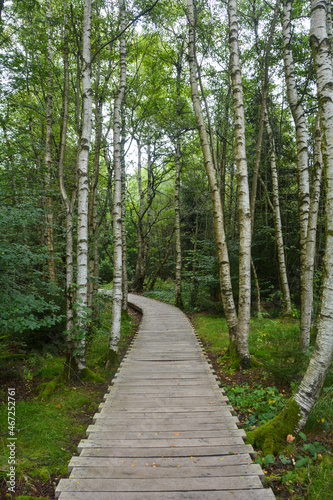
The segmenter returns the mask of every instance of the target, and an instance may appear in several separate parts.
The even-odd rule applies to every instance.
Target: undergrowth
[[[16,388],[15,426],[16,448],[16,476],[17,484],[21,484],[19,493],[29,494],[33,488],[39,481],[54,487],[58,478],[67,474],[67,466],[71,457],[76,451],[78,441],[85,436],[85,431],[92,416],[96,411],[108,384],[74,380],[70,384],[59,387],[49,399],[43,400],[36,395],[36,387],[41,383],[51,380],[62,372],[65,359],[62,355],[53,356],[49,353],[43,354],[39,352],[25,353],[23,361],[12,360],[2,364],[1,394],[4,402],[0,405],[0,424],[2,429],[7,429],[7,387]],[[111,302],[109,298],[99,298],[99,317],[93,322],[87,343],[87,365],[109,382],[115,372],[99,366],[98,361],[108,346],[111,318]],[[126,312],[122,319],[121,337],[119,349],[120,356],[124,355],[133,335],[133,320]],[[0,435],[0,479],[4,483],[8,469],[7,433]],[[22,496],[20,498],[31,498]]]

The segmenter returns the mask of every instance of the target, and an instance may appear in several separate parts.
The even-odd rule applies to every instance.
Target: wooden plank
[[[155,447],[145,448],[114,447],[84,448],[81,453],[82,456],[91,457],[131,457],[160,457],[191,456],[202,457],[200,456],[218,455],[222,456],[231,454],[244,453],[254,454],[254,451],[251,445],[239,444],[232,445],[204,446],[194,447],[196,446],[184,447],[179,447],[181,446],[166,448]]]
[[[163,498],[160,492],[118,492],[114,493],[110,492],[94,492],[93,500],[274,500],[275,498],[271,490],[267,489],[254,489],[252,490],[239,491],[235,490],[223,491],[219,490],[213,491],[205,491],[203,496],[203,491],[196,491],[186,492],[182,491],[178,492],[163,491]],[[63,492],[58,500],[92,500],[91,493],[89,492]],[[56,499],[58,497],[56,491]]]
[[[144,458],[136,457],[135,459],[131,458],[115,457],[91,457],[73,456],[69,464],[69,473],[75,467],[87,466],[96,467],[118,466],[122,466],[125,464],[131,466],[134,464],[139,467],[144,467],[148,462],[148,466],[176,468],[180,465],[182,467],[218,467],[220,468],[252,463],[250,455],[246,453],[235,455],[230,455],[222,456],[218,455],[195,457],[197,456],[175,457],[156,457]]]
[[[242,445],[244,442],[242,436],[227,436],[220,438],[211,438],[207,437],[193,438],[177,438],[175,435],[173,439],[165,439],[161,438],[157,439],[155,435],[155,439],[113,439],[103,438],[99,439],[94,437],[87,439],[82,439],[78,446],[78,451],[89,448],[97,448],[120,447],[122,448],[127,446],[133,448],[164,448],[189,447],[212,446],[219,446],[217,445],[225,446]]]
[[[175,432],[162,429],[157,431],[145,431],[139,430],[135,431],[123,429],[121,435],[123,439],[168,439],[195,438],[201,437],[208,438],[221,438],[235,436],[241,436],[242,438],[246,438],[245,430],[224,428],[217,430],[210,430],[209,428],[202,430],[188,430]],[[119,438],[119,431],[114,430],[110,427],[92,425],[88,427],[86,432],[90,439],[115,439]]]
[[[103,479],[99,478],[91,479],[82,479],[78,480],[69,478],[65,480],[61,479],[59,485],[60,491],[89,491],[93,492],[98,491],[117,492],[124,491],[145,492],[156,491],[160,492],[169,491],[191,491],[236,490],[260,488],[262,484],[258,476],[239,476],[235,477],[228,477],[174,478],[171,480],[160,478],[138,479]]]
[[[256,464],[228,466],[222,467],[184,467],[180,466],[174,467],[162,467],[154,465],[140,466],[136,464],[130,463],[126,466],[108,466],[100,467],[92,466],[76,467],[72,469],[70,479],[79,479],[83,478],[88,479],[100,478],[109,479],[131,478],[140,479],[158,478],[162,479],[169,478],[227,477],[248,476],[264,476],[261,467]]]

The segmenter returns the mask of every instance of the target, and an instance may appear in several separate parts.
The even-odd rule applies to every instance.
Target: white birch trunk
[[[182,294],[182,282],[181,277],[182,263],[181,240],[180,215],[180,162],[181,142],[181,138],[179,132],[177,135],[177,141],[175,159],[175,168],[176,172],[175,187],[175,224],[176,244],[175,248],[176,252],[176,274],[175,301],[175,306],[181,308],[183,307]]]
[[[215,236],[219,267],[220,284],[223,307],[227,322],[229,331],[230,342],[235,343],[237,336],[237,315],[233,297],[231,282],[229,259],[226,239],[225,234],[221,199],[210,149],[210,144],[208,139],[201,106],[198,89],[196,68],[195,45],[195,24],[193,4],[193,0],[187,0],[187,9],[189,24],[189,56],[190,78],[192,100],[193,104],[206,171],[210,186],[213,207]]]
[[[88,201],[89,197],[88,172],[89,151],[90,147],[92,122],[92,100],[91,77],[91,66],[90,62],[91,50],[91,0],[85,0],[84,7],[83,32],[82,65],[82,133],[79,141],[78,164],[78,212],[77,235],[77,300],[78,334],[77,349],[78,353],[76,357],[79,371],[86,369],[85,354],[85,332],[87,317],[87,294],[88,272]]]
[[[300,232],[301,294],[301,316],[308,313],[309,309],[311,310],[312,304],[306,302],[305,285],[304,281],[306,261],[306,246],[309,211],[310,197],[308,157],[308,141],[306,121],[304,110],[299,98],[297,91],[294,63],[291,45],[292,41],[291,10],[292,12],[292,0],[284,0],[282,21],[283,33],[283,51],[285,75],[287,90],[288,101],[293,117],[296,129],[297,157],[298,188],[299,210]],[[308,348],[308,333],[300,329],[300,344],[303,349]]]
[[[239,56],[238,33],[237,0],[228,0],[229,30],[230,65],[233,90],[233,97],[235,128],[235,160],[237,168],[238,198],[239,221],[240,233],[239,256],[239,296],[237,341],[238,349],[242,365],[249,365],[251,361],[248,342],[250,322],[251,290],[251,222],[250,203],[247,162],[246,157],[245,130],[245,122],[243,96],[243,92]]]
[[[310,203],[308,225],[304,271],[303,294],[305,304],[309,304],[309,306],[303,310],[300,320],[300,330],[302,331],[306,347],[310,342],[310,338],[313,309],[313,288],[314,270],[316,246],[317,225],[319,205],[321,180],[323,164],[322,158],[321,147],[320,113],[318,113],[316,120],[314,159],[314,163],[312,175]]]
[[[49,0],[47,11],[47,27],[48,49],[48,69],[49,73],[46,100],[46,133],[45,156],[44,160],[45,166],[46,215],[47,229],[47,242],[49,258],[48,263],[49,279],[54,282],[56,281],[56,274],[54,252],[54,228],[53,205],[52,195],[50,191],[51,187],[51,175],[53,162],[52,159],[52,140],[53,136],[52,125],[53,117],[52,119],[53,83],[53,59],[52,34],[50,22],[52,17],[51,4]]]
[[[64,81],[63,104],[63,119],[60,142],[59,165],[59,185],[61,197],[65,207],[66,213],[66,304],[66,328],[67,334],[66,338],[67,358],[67,362],[71,363],[75,347],[72,335],[72,331],[74,323],[74,300],[73,281],[74,277],[73,258],[73,214],[77,189],[75,185],[70,201],[65,188],[64,179],[64,166],[68,118],[69,81],[68,41],[67,16],[67,2],[64,0]]]
[[[333,71],[331,47],[326,25],[326,14],[328,6],[328,0],[311,0],[311,18],[310,41],[314,58],[319,106],[321,116],[322,146],[326,191],[326,205],[325,209],[326,219],[326,248],[324,260],[324,278],[320,320],[315,348],[306,373],[294,397],[300,409],[301,417],[299,428],[303,427],[312,408],[320,394],[327,374],[331,364],[333,352],[333,90]]]
[[[118,352],[120,336],[122,303],[122,217],[121,188],[122,184],[121,179],[121,106],[125,91],[126,81],[126,42],[123,36],[120,41],[120,77],[119,88],[114,103],[113,142],[114,191],[113,192],[113,251],[113,293],[112,316],[109,350],[110,359],[113,360],[115,356]],[[125,0],[119,0],[120,32],[125,28]]]
[[[127,247],[126,224],[126,174],[125,151],[126,129],[125,109],[124,104],[121,109],[122,119],[121,146],[121,194],[122,232],[122,310],[127,312],[128,304],[128,286],[127,263]]]
[[[275,145],[274,137],[271,129],[267,112],[267,107],[265,113],[265,124],[270,144],[270,159],[272,179],[273,195],[273,212],[275,233],[275,237],[277,246],[279,267],[280,280],[284,303],[285,303],[285,312],[290,314],[291,308],[291,300],[285,258],[283,235],[279,199],[279,189],[277,168],[276,164]]]

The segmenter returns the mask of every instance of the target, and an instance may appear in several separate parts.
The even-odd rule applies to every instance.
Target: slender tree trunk
[[[67,14],[67,1],[65,0],[63,8],[64,10],[64,80],[63,103],[63,121],[61,130],[59,160],[59,184],[61,196],[66,212],[66,308],[66,328],[67,334],[66,338],[67,352],[67,364],[69,368],[68,372],[70,377],[72,376],[72,367],[77,371],[77,366],[72,366],[75,362],[74,356],[75,344],[73,337],[74,315],[74,307],[75,295],[73,286],[74,280],[73,253],[73,214],[77,190],[76,183],[70,200],[67,194],[64,181],[64,165],[66,144],[68,117],[69,83],[68,41]]]
[[[175,299],[175,306],[183,309],[182,292],[182,283],[181,278],[182,262],[181,239],[180,216],[180,162],[181,140],[180,133],[177,136],[177,142],[175,160],[176,175],[175,184],[175,222],[176,244],[176,276]]]
[[[56,282],[56,272],[54,252],[54,224],[53,203],[51,191],[51,178],[53,162],[52,159],[52,138],[53,140],[52,123],[53,119],[52,116],[53,86],[53,58],[52,35],[51,27],[50,23],[52,18],[51,5],[49,0],[47,10],[47,26],[48,48],[48,70],[49,74],[48,79],[46,101],[46,133],[45,156],[44,160],[45,166],[45,181],[46,203],[47,240],[49,258],[48,262],[49,278],[51,281]]]
[[[112,316],[111,330],[109,346],[109,360],[113,363],[118,361],[118,352],[120,336],[122,301],[122,212],[121,192],[122,190],[121,171],[121,107],[126,85],[126,42],[123,36],[120,41],[120,47],[119,51],[120,61],[120,75],[119,86],[114,103],[113,128],[113,155],[114,177],[113,208],[113,262],[114,266],[113,277],[113,293]],[[119,0],[120,33],[125,27],[126,20],[125,15],[125,0]]]
[[[301,417],[299,428],[304,426],[310,411],[320,395],[325,379],[331,364],[333,352],[333,90],[333,70],[331,46],[326,25],[326,14],[328,6],[328,0],[311,0],[311,19],[310,42],[314,58],[322,133],[322,150],[325,173],[326,195],[326,247],[324,261],[324,277],[320,319],[316,344],[308,369],[294,397],[300,409]]]
[[[93,305],[93,296],[98,287],[98,272],[99,268],[98,255],[98,245],[97,218],[96,211],[97,213],[97,200],[96,200],[98,184],[99,174],[100,156],[102,136],[102,121],[103,99],[98,96],[100,77],[100,58],[98,55],[97,75],[95,85],[95,143],[93,165],[93,176],[90,191],[88,212],[89,238],[89,271],[88,290],[87,294],[88,306],[91,309]]]
[[[140,293],[143,289],[143,282],[142,278],[143,272],[142,268],[143,264],[144,242],[144,216],[145,212],[144,207],[144,199],[145,195],[142,186],[142,173],[141,150],[141,144],[140,139],[137,139],[138,157],[138,165],[137,170],[138,182],[139,200],[140,198],[138,219],[137,234],[137,247],[138,245],[137,254],[137,259],[136,264],[135,275],[133,283],[133,290]]]
[[[291,20],[292,0],[284,0],[283,11],[283,52],[288,101],[293,117],[296,129],[297,157],[298,187],[300,231],[301,286],[301,315],[308,314],[308,310],[312,308],[312,304],[304,300],[307,296],[305,288],[306,244],[307,237],[310,197],[308,158],[308,145],[306,119],[303,107],[298,95],[297,90],[293,57],[292,50],[292,31]],[[309,335],[306,331],[301,329],[300,332],[300,344],[303,350],[307,348]]]
[[[245,133],[245,124],[243,94],[239,57],[238,36],[237,0],[228,0],[229,28],[230,65],[233,90],[234,113],[235,119],[235,159],[237,167],[238,201],[240,232],[239,259],[239,291],[238,324],[237,339],[238,349],[242,366],[250,366],[251,360],[248,341],[250,322],[251,290],[251,219],[247,164],[246,156]]]
[[[222,207],[220,194],[216,178],[214,165],[211,154],[210,145],[207,134],[200,102],[197,82],[195,50],[195,22],[193,4],[193,0],[187,0],[187,8],[189,24],[189,56],[190,78],[192,100],[205,164],[206,171],[209,181],[213,207],[216,245],[219,263],[219,271],[222,301],[229,331],[230,342],[235,343],[237,336],[237,315],[233,297],[231,282],[229,259],[225,234]]]
[[[272,43],[278,15],[280,3],[280,0],[276,0],[275,8],[268,39],[265,50],[264,67],[264,73],[262,83],[262,95],[260,111],[259,129],[257,143],[255,164],[252,182],[251,197],[251,220],[252,232],[253,234],[254,224],[255,208],[257,188],[258,179],[260,164],[262,145],[263,132],[264,128],[268,81],[268,77],[270,53]],[[259,40],[257,28],[257,23],[255,23],[255,35],[257,43],[257,49]]]
[[[277,171],[275,149],[275,140],[270,125],[266,108],[265,119],[265,123],[270,145],[270,160],[272,177],[273,195],[273,210],[275,233],[278,255],[280,280],[284,303],[285,303],[285,311],[288,315],[291,310],[291,302],[289,285],[288,281],[285,257],[283,237],[281,217],[280,211],[279,196],[278,174]]]
[[[91,71],[90,57],[91,53],[91,0],[85,0],[84,7],[83,32],[82,65],[82,134],[79,141],[78,162],[78,212],[77,235],[77,307],[78,329],[76,333],[77,339],[77,356],[78,370],[81,372],[86,369],[85,352],[85,335],[88,317],[87,304],[88,262],[88,202],[89,198],[88,177],[88,165],[91,136],[92,106]]]
[[[124,102],[121,108],[122,127],[121,138],[121,207],[122,239],[122,310],[127,312],[128,302],[128,286],[127,263],[127,249],[126,226],[126,175],[125,152],[126,128],[126,120]]]
[[[300,328],[306,340],[305,344],[308,345],[310,342],[310,337],[313,307],[313,285],[316,244],[317,225],[319,206],[321,180],[323,163],[322,159],[321,144],[320,114],[318,112],[316,120],[315,138],[314,163],[312,175],[310,204],[308,226],[305,263],[304,270],[304,304],[311,304],[311,307],[304,308],[300,320]]]
[[[181,167],[180,163],[181,155],[181,134],[178,128],[177,133],[175,161],[175,222],[176,244],[175,248],[176,252],[176,272],[175,301],[175,306],[183,309],[182,290],[182,277],[181,279],[182,266],[181,231],[180,222],[180,173]],[[178,127],[180,127],[180,119],[181,115],[180,104],[180,94],[181,74],[182,68],[183,48],[179,53],[176,67],[177,71],[176,88],[177,95],[176,100],[176,104],[177,116],[179,123]]]

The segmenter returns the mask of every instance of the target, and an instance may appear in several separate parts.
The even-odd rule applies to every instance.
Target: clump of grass
[[[190,318],[204,345],[213,353],[221,356],[229,345],[229,337],[227,323],[225,319],[220,316],[202,313],[196,313]]]

